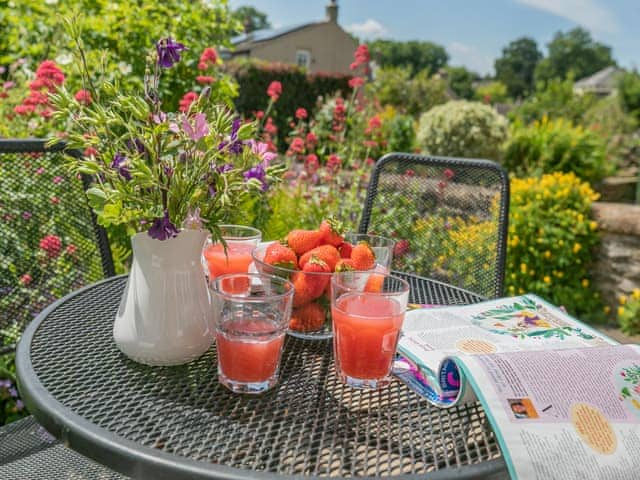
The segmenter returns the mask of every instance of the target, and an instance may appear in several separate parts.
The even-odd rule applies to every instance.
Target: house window
[[[311,60],[311,55],[310,51],[306,50],[297,50],[296,53],[296,63],[299,67],[303,67],[307,68],[310,66]]]

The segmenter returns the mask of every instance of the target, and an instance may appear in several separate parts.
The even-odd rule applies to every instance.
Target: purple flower
[[[170,68],[180,60],[180,52],[187,49],[184,45],[178,42],[174,42],[170,36],[169,38],[162,39],[157,42],[156,46],[158,57],[158,64],[164,68]]]
[[[233,164],[229,163],[227,163],[221,166],[217,167],[216,166],[216,171],[221,174],[225,173],[233,169],[234,168]]]
[[[18,398],[15,405],[17,410],[19,411],[23,410],[24,406],[24,403],[19,399]]]
[[[209,134],[209,128],[207,122],[205,113],[199,113],[194,116],[194,125],[192,125],[188,117],[184,116],[182,123],[182,127],[184,131],[193,141],[197,141],[201,138]]]
[[[16,389],[16,388],[11,387],[13,388],[9,388],[8,392],[11,397],[16,398],[18,397],[18,393]]]
[[[263,142],[258,142],[252,139],[249,142],[253,153],[260,157],[262,159],[264,167],[266,168],[272,160],[276,158],[278,154],[268,151],[268,144]]]
[[[167,114],[164,112],[160,111],[158,114],[154,114],[152,117],[153,121],[157,124],[161,124],[165,122],[167,119]]]
[[[215,197],[217,193],[217,190],[214,183],[208,185],[208,190],[210,197],[214,198]]]
[[[11,387],[12,385],[12,384],[11,380],[7,379],[3,379],[5,380],[0,380],[0,388],[5,388],[7,389]]]
[[[169,210],[165,210],[164,215],[165,216],[155,219],[152,225],[148,231],[149,236],[157,240],[166,240],[174,237],[178,235],[179,231],[171,222],[169,218],[168,211]]]
[[[261,182],[262,186],[262,190],[265,191],[268,189],[268,185],[266,181],[266,174],[265,170],[262,165],[256,165],[243,174],[246,181],[251,179],[255,179]]]
[[[232,126],[232,130],[230,136],[229,141],[224,141],[219,144],[218,149],[220,151],[226,148],[230,153],[237,154],[241,153],[243,148],[243,142],[238,139],[238,132],[240,128],[241,122],[240,117],[233,120]]]
[[[32,217],[32,213],[27,211],[24,211],[22,215],[25,220],[27,220],[31,218]]]
[[[125,155],[118,152],[115,155],[113,160],[111,164],[111,168],[116,169],[121,177],[128,181],[131,180],[132,177],[128,168],[124,163],[125,163],[127,159]]]
[[[148,153],[144,144],[140,139],[136,138],[132,140],[131,139],[127,140],[126,145],[129,150],[133,152],[136,152],[142,155]]]
[[[173,168],[169,165],[165,165],[167,164],[163,165],[163,170],[166,176],[169,178],[173,176],[173,172],[174,172]]]
[[[202,229],[202,220],[200,216],[200,209],[198,206],[193,212],[189,210],[185,219],[183,223],[183,228],[188,229]]]

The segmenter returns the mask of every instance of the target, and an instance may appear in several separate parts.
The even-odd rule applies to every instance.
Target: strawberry
[[[340,245],[344,242],[343,233],[344,235],[344,228],[341,222],[334,218],[335,217],[331,217],[322,221],[319,230],[323,235],[323,239],[322,241],[326,244],[332,245],[336,247]]]
[[[325,309],[319,304],[315,302],[312,302],[298,308],[293,308],[290,321],[289,328],[296,331],[308,332],[309,331],[319,330],[323,325],[326,318]]]
[[[350,258],[353,247],[353,245],[352,244],[348,242],[344,242],[343,244],[338,247],[338,251],[340,252],[341,258],[349,259]]]
[[[328,266],[331,272],[333,272],[335,268],[336,264],[340,258],[340,254],[334,246],[330,245],[321,245],[307,252],[300,257],[298,264],[302,269],[312,256],[315,256],[320,259],[324,261]]]
[[[296,269],[297,263],[297,257],[295,253],[292,249],[285,245],[275,242],[267,247],[263,260],[265,263],[279,267],[291,269]]]
[[[320,297],[324,291],[331,278],[331,275],[323,275],[320,273],[331,273],[327,263],[313,255],[305,264],[302,270],[295,273],[292,280],[295,290],[293,302],[293,307],[298,307],[308,303]]]
[[[289,247],[299,256],[316,247],[322,242],[323,233],[317,230],[292,230],[287,236],[286,240]]]
[[[372,273],[368,279],[364,289],[365,292],[381,292],[384,282],[385,277],[381,274],[377,273]]]
[[[375,255],[367,241],[362,241],[354,246],[350,257],[353,262],[354,266],[356,270],[369,270],[375,266]]]
[[[355,270],[353,262],[351,259],[347,259],[343,258],[337,262],[334,272],[354,271]]]

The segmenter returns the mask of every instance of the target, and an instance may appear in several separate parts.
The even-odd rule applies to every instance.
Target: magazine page
[[[418,393],[442,408],[466,401],[475,401],[474,393],[461,382],[454,362],[442,362],[446,357],[461,354],[482,354],[515,351],[531,351],[590,347],[617,344],[613,340],[574,319],[560,309],[532,294],[522,296],[498,299],[471,305],[420,309],[407,312],[398,346],[399,358],[394,367],[394,374]]]
[[[525,350],[498,354],[464,355],[455,358],[464,376],[472,386],[482,403],[495,431],[512,478],[531,479],[574,479],[591,478],[614,479],[636,479],[640,477],[640,347],[635,345],[620,345],[583,349],[550,350],[533,352]]]

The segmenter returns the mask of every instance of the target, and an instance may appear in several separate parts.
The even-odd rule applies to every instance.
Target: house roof
[[[256,30],[247,34],[247,33],[236,36],[231,39],[231,43],[235,46],[246,43],[255,43],[269,40],[312,26],[326,22],[307,22],[284,27],[272,29],[264,29]]]
[[[610,66],[597,72],[574,83],[574,88],[583,90],[606,91],[611,91],[616,85],[619,76],[622,70],[614,66]]]

